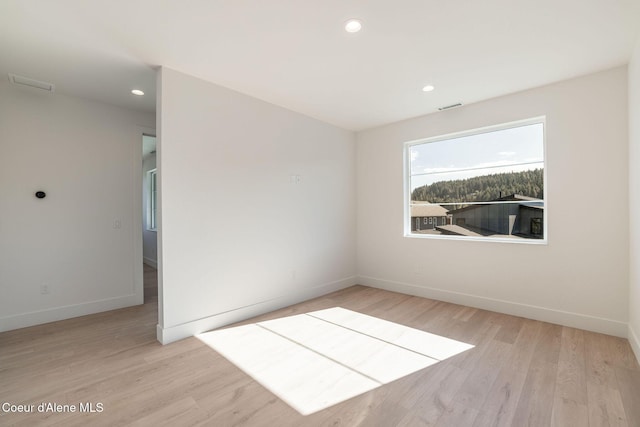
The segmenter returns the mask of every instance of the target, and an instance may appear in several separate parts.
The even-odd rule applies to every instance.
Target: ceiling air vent
[[[462,106],[464,104],[460,103],[457,103],[446,106],[440,107],[439,106],[438,110],[441,111],[450,109]]]
[[[13,74],[8,74],[10,82],[16,84],[37,88],[48,92],[53,93],[55,89],[55,85],[51,83],[40,81],[26,77]]]

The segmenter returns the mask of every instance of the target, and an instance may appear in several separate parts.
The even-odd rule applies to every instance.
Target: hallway
[[[145,304],[153,301],[157,301],[158,291],[158,282],[157,269],[154,268],[146,264],[143,264],[144,270],[143,274],[144,292],[144,302]]]

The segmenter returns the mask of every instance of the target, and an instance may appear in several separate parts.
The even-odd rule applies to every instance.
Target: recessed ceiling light
[[[140,96],[144,95],[144,92],[141,90],[137,89],[133,89],[132,91],[131,89],[131,93],[135,95]]]
[[[355,33],[360,31],[362,27],[362,23],[360,20],[354,19],[349,19],[345,24],[345,30],[350,33]]]
[[[427,85],[422,88],[422,91],[426,92],[430,92],[434,90],[436,88],[432,85]]]

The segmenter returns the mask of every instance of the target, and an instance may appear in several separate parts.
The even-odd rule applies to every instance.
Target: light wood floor
[[[301,416],[195,337],[162,347],[155,339],[157,303],[153,300],[145,305],[48,324],[0,334],[0,402],[77,404],[81,402],[104,403],[104,412],[94,414],[65,414],[1,415],[0,425],[56,425],[61,426],[148,425],[269,426],[519,426],[640,426],[640,369],[626,340],[618,338],[471,308],[359,286],[355,286],[332,294],[259,317],[263,320],[335,306],[339,306],[473,344],[475,348],[387,385],[307,417]]]

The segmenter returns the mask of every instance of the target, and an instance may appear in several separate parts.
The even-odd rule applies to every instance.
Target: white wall
[[[160,310],[158,339],[165,343],[228,323],[354,284],[355,279],[355,137],[353,133],[163,67],[159,75],[158,167],[160,180],[160,230],[159,234]],[[290,175],[300,175],[300,184],[292,183]]]
[[[640,40],[637,45],[629,66],[629,176],[630,230],[630,279],[629,312],[629,340],[640,362],[640,225],[638,221],[640,217],[640,95]]]
[[[628,306],[628,197],[627,71],[624,67],[397,123],[358,134],[358,217],[358,263],[359,283],[617,335],[627,336]],[[409,238],[403,237],[403,142],[524,119],[543,115],[547,116],[548,245],[536,245]]]
[[[141,262],[140,225],[139,179],[141,156],[141,132],[138,126],[155,127],[153,114],[142,114],[91,101],[0,83],[0,330],[7,330],[120,307],[143,303]],[[33,194],[38,190],[46,191],[47,197],[39,201]],[[41,285],[48,285],[49,294],[41,294]],[[120,222],[120,228],[113,228],[116,220]]]
[[[147,172],[156,168],[156,153],[149,155],[143,159],[142,173],[143,185],[142,191],[143,197],[142,201],[143,205],[143,258],[145,263],[153,267],[157,267],[157,231],[152,231],[148,229],[149,225],[148,223],[149,217],[148,209],[149,205],[149,182]]]

